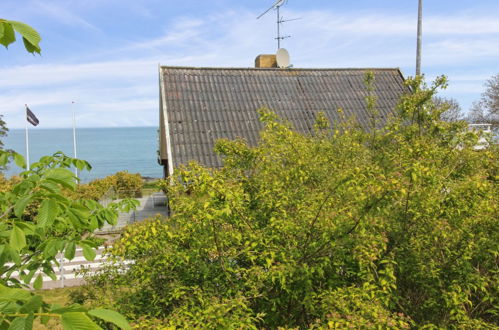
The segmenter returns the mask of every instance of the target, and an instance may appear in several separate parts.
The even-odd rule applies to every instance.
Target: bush
[[[98,201],[104,197],[108,192],[112,198],[135,198],[142,197],[142,187],[143,181],[140,174],[131,174],[126,171],[121,171],[113,175],[100,179],[94,180],[87,184],[79,184],[75,191],[67,190],[64,192],[70,197],[74,199],[78,199],[80,198]]]
[[[93,181],[88,184],[78,184],[74,191],[66,190],[65,192],[68,197],[75,199],[79,199],[81,198],[86,199],[90,199],[95,201],[99,201],[112,187],[112,183],[105,179],[98,179]]]
[[[6,179],[4,175],[0,173],[0,192],[6,192],[10,190],[14,185],[18,184],[21,180],[21,178],[14,176],[9,179]]]
[[[113,257],[135,260],[126,273],[117,268],[105,272],[107,286],[104,297],[132,319],[175,326],[216,328],[408,328],[497,327],[499,298],[497,261],[499,236],[497,214],[498,180],[496,147],[480,152],[472,150],[478,139],[474,132],[467,132],[465,122],[447,123],[439,120],[441,110],[431,102],[437,88],[446,82],[441,78],[429,89],[418,80],[406,82],[413,93],[404,96],[398,109],[400,115],[390,120],[385,127],[367,132],[359,129],[353,120],[330,128],[323,116],[318,118],[315,134],[311,136],[300,135],[266,109],[259,112],[265,126],[258,146],[252,147],[240,140],[217,142],[216,150],[224,157],[224,167],[218,170],[204,168],[194,163],[177,170],[168,189],[172,214],[168,220],[156,219],[128,227],[110,251]]]
[[[115,187],[119,198],[142,197],[142,188],[143,182],[142,177],[138,174],[131,174],[126,171],[122,171],[116,173],[113,177]]]
[[[4,192],[10,190],[11,186],[9,180],[8,180],[3,176],[5,175],[0,174],[0,192]]]

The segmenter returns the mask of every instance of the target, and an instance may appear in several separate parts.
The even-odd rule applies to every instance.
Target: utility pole
[[[416,76],[421,75],[421,60],[422,40],[422,0],[419,0],[418,9],[418,16],[417,37],[417,47],[416,66]]]

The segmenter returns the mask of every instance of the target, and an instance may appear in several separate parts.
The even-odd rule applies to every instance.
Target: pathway
[[[153,217],[159,214],[160,215],[165,217],[168,216],[167,200],[166,196],[162,193],[155,193],[151,195],[137,199],[140,203],[136,210],[128,213],[120,213],[117,224],[113,226],[107,224],[101,229],[96,233],[101,234],[116,233],[121,231],[126,225],[141,221],[145,220],[144,219]]]

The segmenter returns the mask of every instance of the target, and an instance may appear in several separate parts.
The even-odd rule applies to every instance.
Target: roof
[[[311,133],[318,112],[323,111],[332,123],[341,119],[337,108],[342,108],[346,117],[355,116],[360,125],[367,127],[370,118],[366,106],[367,91],[364,82],[366,72],[373,72],[375,76],[375,92],[377,96],[377,106],[381,117],[385,118],[393,112],[400,97],[406,90],[403,77],[399,69],[300,69],[212,68],[174,67],[164,66],[160,68],[160,157],[163,161],[168,160],[168,173],[171,174],[174,168],[193,160],[209,167],[219,167],[222,163],[220,157],[213,151],[216,140],[222,138],[234,139],[240,137],[252,145],[256,144],[262,127],[258,119],[257,109],[264,107],[274,110],[276,114],[292,123],[296,130],[303,133]]]

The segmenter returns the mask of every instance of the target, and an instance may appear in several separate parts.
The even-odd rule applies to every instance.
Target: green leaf
[[[14,302],[10,301],[0,301],[0,312],[4,314],[10,314],[18,312],[19,308],[18,304]],[[0,326],[0,328],[1,330],[6,329],[8,328],[8,324],[7,327],[4,327]]]
[[[10,153],[0,150],[0,166],[6,166],[8,164],[9,160]],[[0,27],[4,26],[1,23],[0,22]]]
[[[27,330],[32,330],[33,328],[34,317],[33,313],[31,313],[26,317],[25,328]]]
[[[26,327],[26,317],[16,317],[10,324],[10,325],[8,328],[8,330],[25,330],[29,329]],[[30,329],[31,330],[31,327]]]
[[[36,273],[37,269],[32,269],[27,275],[22,278],[24,282],[24,283],[29,284],[31,281],[33,277]]]
[[[40,317],[40,321],[43,325],[47,325],[51,318],[52,317],[44,315]]]
[[[72,209],[68,208],[66,215],[65,213],[66,218],[70,221],[68,223],[72,224],[74,228],[80,228],[82,227],[82,223],[80,219],[76,214],[75,216],[75,212],[72,212]]]
[[[65,249],[64,256],[66,259],[71,260],[74,258],[75,254],[76,246],[75,242],[72,241],[68,243]]]
[[[41,296],[37,295],[35,295],[25,304],[24,304],[20,310],[20,312],[25,313],[33,313],[38,312],[39,308],[43,305],[43,301]]]
[[[76,185],[76,180],[73,173],[69,170],[64,168],[54,168],[56,169],[51,169],[47,171],[44,175],[44,179],[51,180],[62,185],[63,186],[72,189],[73,191]]]
[[[412,172],[410,173],[412,181],[415,182],[417,180],[417,176],[415,172]]]
[[[36,227],[31,223],[18,221],[14,224],[24,231],[26,236],[28,236],[34,234]]]
[[[14,153],[14,160],[16,165],[21,168],[26,168],[26,164],[23,156],[17,153]]]
[[[95,259],[96,255],[96,253],[94,249],[86,245],[82,245],[83,253],[84,256],[86,260],[91,261]]]
[[[3,46],[7,47],[16,40],[14,30],[11,24],[6,21],[0,23],[3,27],[3,34],[0,38],[0,44],[5,45]]]
[[[85,312],[86,314],[87,309],[82,306],[78,304],[74,304],[69,306],[61,307],[60,305],[54,304],[53,307],[54,308],[50,311],[53,313],[62,314],[70,312]]]
[[[28,291],[23,289],[15,288],[10,288],[0,284],[0,301],[26,301],[30,299],[31,299],[32,294]]]
[[[132,329],[125,317],[119,313],[118,312],[106,309],[93,309],[88,312],[89,315],[99,318],[107,322],[113,323],[122,329]]]
[[[79,159],[74,159],[73,161],[73,165],[80,170],[90,170],[91,168],[90,164],[87,161]]]
[[[53,269],[51,268],[44,268],[44,273],[48,276],[54,281],[58,280],[57,279],[57,277]]]
[[[23,42],[26,50],[30,53],[36,53],[40,54],[41,50],[39,46],[32,44],[25,38],[23,38]]]
[[[21,258],[18,251],[10,247],[10,245],[8,246],[6,246],[8,252],[12,260],[16,265],[20,265],[21,263]]]
[[[43,284],[43,278],[42,274],[38,274],[33,284],[33,288],[36,290],[40,290],[42,288]]]
[[[50,239],[46,244],[44,249],[43,252],[43,257],[46,258],[50,258],[54,257],[57,253],[58,251],[57,246],[59,241],[56,239]]]
[[[26,239],[24,231],[19,228],[16,226],[14,226],[11,232],[10,239],[10,247],[15,250],[18,251],[25,247],[26,245]]]
[[[31,53],[35,52],[40,53],[39,43],[41,40],[41,38],[37,31],[28,25],[24,23],[16,21],[7,21],[12,25],[13,29],[22,35],[26,50]]]
[[[98,325],[93,322],[85,313],[81,312],[68,312],[62,314],[62,325],[65,330],[97,330],[102,329]]]
[[[53,183],[49,181],[43,181],[40,185],[40,187],[52,193],[57,193],[60,191],[60,187],[56,184]]]
[[[58,214],[58,208],[57,203],[53,200],[49,199],[42,201],[37,217],[37,222],[38,226],[43,228],[51,226],[53,224],[54,220]]]
[[[20,218],[22,215],[26,207],[29,203],[32,197],[31,195],[28,195],[23,197],[16,202],[14,206],[14,212],[16,216],[16,217]]]

